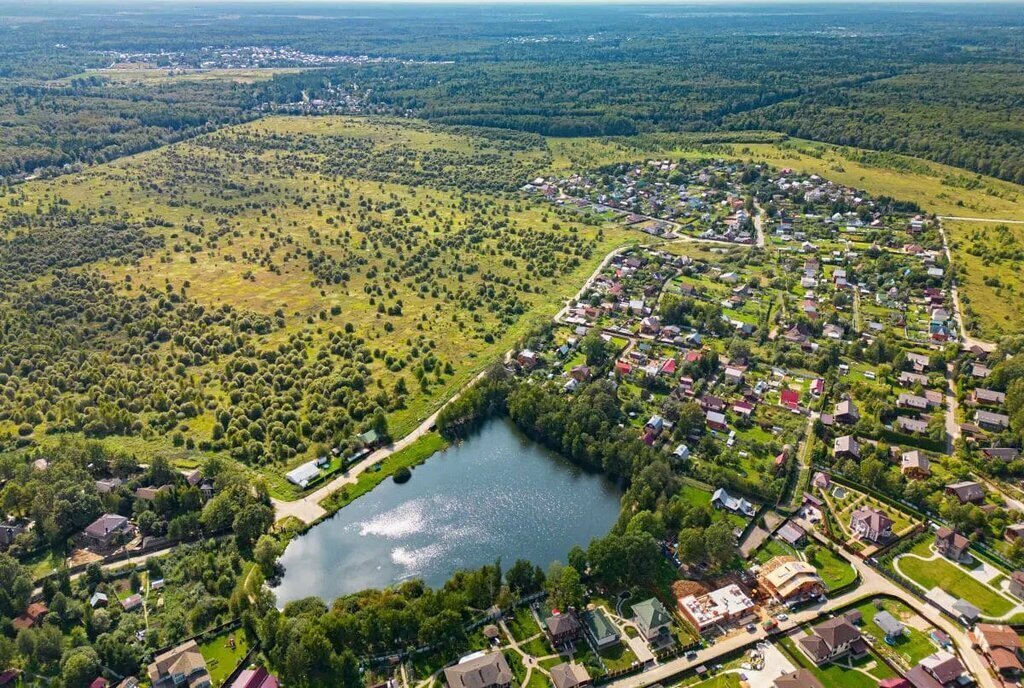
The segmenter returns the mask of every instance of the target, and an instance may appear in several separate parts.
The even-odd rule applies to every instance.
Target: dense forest
[[[511,9],[501,13],[439,7],[370,8],[353,16],[343,7],[295,13],[281,9],[235,14],[225,23],[216,7],[164,9],[110,20],[105,11],[44,12],[23,24],[16,6],[0,30],[0,176],[108,159],[153,147],[277,108],[334,112],[390,112],[444,123],[498,127],[556,136],[626,135],[646,131],[765,129],[830,142],[905,153],[1016,181],[1024,179],[1021,142],[1020,15],[1012,6],[945,5],[903,9],[836,5],[810,12],[686,11],[626,7]],[[307,71],[279,73],[271,80],[169,78],[129,80],[113,71],[88,71],[110,66],[161,69],[318,67]]]

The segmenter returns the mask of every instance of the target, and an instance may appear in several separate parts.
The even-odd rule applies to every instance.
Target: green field
[[[66,434],[98,438],[112,448],[144,455],[164,455],[187,468],[214,454],[261,466],[276,496],[290,497],[280,475],[331,445],[343,447],[381,411],[394,438],[404,436],[478,372],[509,349],[538,322],[550,317],[611,249],[632,240],[626,229],[589,225],[538,200],[507,194],[551,160],[542,137],[503,137],[389,119],[279,117],[259,120],[49,181],[27,184],[0,200],[0,219],[37,212],[22,238],[26,255],[80,251],[54,260],[78,265],[89,281],[68,298],[103,302],[103,308],[131,320],[165,308],[165,334],[126,348],[122,358],[102,359],[122,337],[75,324],[55,333],[40,385],[0,399],[0,434],[33,425],[27,437],[47,444]],[[72,353],[55,342],[73,340],[85,359],[77,367],[109,366],[105,379],[123,380],[140,374],[144,384],[87,384],[58,393],[55,383]],[[105,223],[114,214],[131,228],[128,236],[101,233],[69,240],[58,231],[69,215],[79,222]],[[28,260],[18,267],[25,286],[46,267]],[[28,307],[16,315],[28,327],[45,314]],[[108,312],[88,314],[105,322]],[[58,412],[40,412],[47,403]]]
[[[910,555],[899,558],[895,565],[899,572],[918,583],[926,589],[937,587],[976,606],[981,612],[983,616],[998,617],[1010,611],[1014,604],[988,586],[981,583],[951,563],[941,558],[926,560]]]
[[[965,312],[966,326],[970,332],[995,341],[1002,335],[1020,333],[1021,329],[1019,314],[1024,310],[1024,277],[1018,269],[1020,252],[1024,247],[1024,226],[995,223],[944,221],[948,239],[958,262],[957,276],[960,287],[961,303]]]

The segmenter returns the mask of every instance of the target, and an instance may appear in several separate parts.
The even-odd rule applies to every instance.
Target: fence
[[[221,624],[204,630],[192,636],[183,639],[173,644],[168,645],[155,650],[150,654],[150,658],[154,657],[182,644],[194,640],[198,644],[209,637],[216,636],[224,632],[240,628],[241,624],[240,619],[235,618]]]

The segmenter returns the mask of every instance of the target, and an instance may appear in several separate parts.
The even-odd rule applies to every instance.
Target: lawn
[[[856,579],[856,572],[852,566],[837,554],[824,547],[816,547],[814,558],[808,560],[816,569],[829,590],[834,590],[851,583]]]
[[[630,648],[629,649],[623,641],[613,646],[600,651],[599,653],[607,668],[610,673],[627,669],[638,659]]]
[[[773,537],[766,540],[755,556],[756,561],[762,564],[777,556],[789,556],[798,557],[798,553],[788,545]]]
[[[200,651],[206,662],[213,686],[220,686],[245,656],[248,651],[248,646],[244,635],[239,628],[228,633],[218,635],[200,645]],[[234,648],[229,646],[229,638],[234,638]]]
[[[879,645],[883,649],[890,649],[907,661],[909,666],[913,666],[925,657],[935,652],[937,648],[931,641],[927,632],[911,627],[910,620],[914,618],[919,618],[911,609],[901,602],[895,600],[885,599],[879,600],[882,604],[882,608],[904,624],[907,630],[892,646],[884,644],[884,632],[873,622],[874,616],[881,611],[876,607],[875,600],[866,601],[857,607],[863,616],[864,621],[863,630],[873,635]]]
[[[1015,606],[1009,600],[988,586],[981,583],[953,564],[943,559],[924,560],[913,556],[904,556],[897,559],[895,567],[902,575],[915,581],[926,589],[938,587],[976,606],[984,616],[997,617],[1009,612]]]
[[[511,620],[506,622],[510,632],[517,642],[521,642],[541,632],[541,630],[528,607],[523,606],[516,609]]]

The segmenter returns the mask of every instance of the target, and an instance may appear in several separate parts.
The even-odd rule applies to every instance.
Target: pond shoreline
[[[557,558],[563,560],[572,545],[586,546],[591,539],[606,534],[618,517],[622,489],[602,475],[588,472],[522,434],[510,419],[503,417],[488,421],[480,430],[457,444],[446,445],[426,456],[405,457],[416,467],[407,483],[386,480],[400,465],[366,475],[374,477],[358,495],[347,494],[346,500],[333,514],[292,538],[280,560],[285,572],[275,590],[281,604],[311,595],[332,599],[365,589],[384,587],[419,577],[429,585],[440,585],[459,569],[476,568],[500,558],[508,564],[521,557],[545,567]]]

